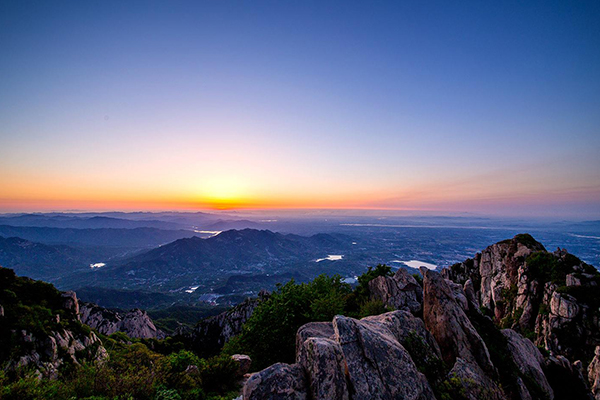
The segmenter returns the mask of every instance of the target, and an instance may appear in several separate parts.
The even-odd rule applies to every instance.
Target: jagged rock
[[[469,304],[470,308],[477,312],[480,312],[480,302],[475,291],[474,285],[472,279],[467,279],[463,287],[464,292]]]
[[[581,280],[577,275],[576,273],[571,273],[566,276],[566,286],[580,286],[582,285],[582,281]]]
[[[582,368],[575,363],[572,364],[567,358],[561,355],[555,356],[551,355],[545,359],[545,366],[544,371],[554,391],[555,398],[560,399],[587,399],[592,400],[593,397],[588,385],[587,379],[582,376]]]
[[[595,350],[595,354],[593,359],[588,367],[588,378],[591,388],[592,393],[594,396],[595,400],[600,400],[600,345]]]
[[[554,393],[543,371],[544,359],[540,351],[530,340],[525,338],[516,332],[510,329],[506,329],[501,332],[507,338],[508,349],[513,360],[519,369],[521,373],[528,376],[536,382],[550,400],[554,398]]]
[[[186,335],[191,341],[195,351],[202,356],[211,356],[218,353],[225,343],[232,337],[240,333],[243,325],[251,316],[253,312],[260,302],[264,300],[269,295],[262,295],[260,298],[248,299],[227,311],[212,317],[207,318],[199,322],[191,333]]]
[[[299,355],[298,353],[301,348],[303,344],[307,339],[312,337],[317,338],[322,338],[333,339],[335,334],[333,327],[333,323],[329,322],[312,322],[304,325],[299,328],[296,335],[296,360],[298,360]]]
[[[8,362],[7,369],[12,371],[22,368],[30,367],[36,370],[36,375],[50,379],[57,379],[59,367],[66,362],[71,362],[77,365],[83,360],[95,362],[103,362],[109,357],[99,338],[92,332],[74,332],[70,330],[61,329],[42,336],[38,336],[24,330],[14,332],[16,342],[21,344],[20,348],[26,350]]]
[[[434,397],[431,389],[426,379],[417,369],[409,354],[385,325],[368,323],[341,316],[335,316],[333,323],[337,341],[341,347],[347,367],[348,380],[354,391],[353,398],[386,399],[430,399]]]
[[[308,398],[306,381],[304,372],[301,366],[294,364],[290,365],[282,363],[278,363],[252,375],[245,384],[243,390],[243,400],[263,400],[267,399],[276,400],[304,400]]]
[[[421,309],[422,297],[422,289],[414,277],[409,274],[405,269],[400,268],[393,277],[385,276],[380,276],[372,280],[368,284],[372,299],[381,301],[385,305],[397,309],[404,309],[416,313]]]
[[[593,395],[595,400],[600,400],[600,347],[596,347],[595,356],[588,368],[588,378],[590,383],[591,389]]]
[[[4,309],[2,305],[0,305],[0,317],[4,317]]]
[[[550,303],[550,309],[551,313],[559,317],[569,319],[573,319],[578,315],[579,311],[579,306],[576,299],[572,296],[567,294],[560,294],[554,291]]]
[[[345,400],[349,399],[349,390],[347,386],[345,374],[345,364],[344,357],[341,346],[335,340],[319,337],[310,337],[303,342],[297,351],[297,363],[302,366],[307,375],[310,398],[314,400],[321,400],[336,399]]]
[[[469,309],[469,306],[468,301],[463,289],[463,288],[464,287],[449,280],[446,281],[450,288],[453,294],[456,301],[466,313]]]
[[[488,247],[482,252],[478,262],[479,266],[479,273],[481,277],[481,306],[495,310],[496,320],[500,321],[513,311],[506,308],[506,294],[512,292],[513,288],[519,291],[517,285],[519,282],[519,270],[524,264],[527,256],[536,251],[544,251],[545,248],[528,235],[517,235],[515,238],[497,243]],[[522,293],[526,292],[526,288],[521,288]]]
[[[236,374],[240,378],[244,376],[249,370],[251,366],[252,362],[251,358],[247,355],[241,354],[235,354],[230,357],[237,363],[238,367]]]
[[[122,313],[101,307],[94,304],[81,302],[79,309],[79,314],[81,322],[95,329],[106,336],[118,332],[122,332],[133,338],[156,338],[160,339],[165,337],[164,333],[156,328],[152,320],[145,311],[139,309],[135,309]]]
[[[63,301],[63,309],[70,311],[79,321],[79,303],[75,292],[72,291],[62,292],[61,294]]]
[[[457,358],[455,363],[448,376],[450,378],[458,379],[463,389],[464,395],[468,400],[478,400],[482,399],[491,400],[505,400],[506,398],[501,388],[486,375],[477,364],[467,362],[461,358]]]
[[[439,273],[423,268],[422,272],[424,279],[424,295],[423,310],[425,325],[435,338],[440,348],[442,357],[447,364],[453,365],[458,357],[468,363],[476,364],[486,373],[495,375],[495,368],[491,360],[487,347],[459,304],[456,300],[448,282]]]

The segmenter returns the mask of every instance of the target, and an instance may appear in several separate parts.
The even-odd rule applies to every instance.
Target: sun
[[[248,185],[237,178],[233,177],[223,177],[219,178],[214,178],[207,181],[202,185],[201,194],[202,200],[214,208],[221,209],[235,208],[235,207],[243,205],[247,203],[248,191]]]

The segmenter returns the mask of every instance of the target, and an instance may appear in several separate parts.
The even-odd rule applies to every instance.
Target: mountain
[[[265,225],[258,222],[247,220],[224,220],[220,219],[208,225],[204,226],[203,225],[203,229],[217,231],[221,231],[230,230],[234,229],[239,230],[251,228],[252,229],[260,229]]]
[[[67,244],[73,246],[83,246],[95,248],[132,249],[145,249],[167,243],[182,238],[191,237],[197,234],[193,231],[179,230],[165,230],[153,228],[118,229],[109,228],[87,229],[36,227],[21,227],[5,225],[0,225],[0,236],[7,237],[20,237],[29,240],[46,244]]]
[[[180,288],[201,280],[220,280],[235,274],[263,273],[275,274],[284,269],[290,269],[303,263],[309,263],[326,254],[339,252],[351,246],[351,241],[343,235],[320,234],[309,237],[276,233],[266,230],[243,229],[225,231],[216,236],[206,239],[195,237],[180,239],[168,244],[135,256],[116,264],[78,276],[72,284],[88,282],[96,286],[128,288]]]
[[[152,228],[177,230],[189,227],[186,225],[157,220],[135,220],[111,217],[99,215],[92,216],[64,215],[29,214],[15,216],[11,215],[7,216],[0,216],[0,225],[4,225],[28,227],[41,227],[64,228],[87,229],[112,228],[127,229],[131,229],[143,227]]]
[[[21,238],[15,237],[4,238],[0,236],[0,265],[13,269],[20,275],[24,275],[36,279],[52,280],[58,277],[77,271],[81,271],[89,269],[89,264],[93,261],[93,256],[85,251],[62,245],[47,245],[26,240]]]
[[[522,234],[488,247],[474,257],[438,272],[422,268],[422,282],[402,272],[394,276],[382,275],[368,282],[370,299],[400,309],[359,319],[336,315],[331,322],[312,322],[299,327],[296,336],[296,355],[294,364],[277,363],[252,375],[243,388],[243,398],[249,400],[269,398],[288,399],[304,398],[321,399],[450,399],[535,400],[600,399],[600,272],[562,249],[550,253],[530,235]],[[254,311],[271,324],[268,329],[277,333],[278,322],[270,320],[268,300],[264,308]]]

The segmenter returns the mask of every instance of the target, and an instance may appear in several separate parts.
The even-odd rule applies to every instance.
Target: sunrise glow
[[[425,12],[418,4],[358,5],[348,10],[342,2],[317,11],[299,4],[278,3],[259,13],[249,3],[230,8],[217,3],[155,4],[140,19],[134,6],[112,4],[112,8],[101,4],[42,5],[32,14],[26,6],[3,4],[0,44],[5,50],[0,70],[0,212],[82,209],[218,209],[277,208],[412,209],[503,214],[600,216],[600,84],[597,33],[586,30],[595,13],[573,5],[555,5],[544,11],[525,7],[515,14],[495,4],[489,10],[438,3],[438,13]],[[509,21],[515,24],[509,33],[498,34]]]

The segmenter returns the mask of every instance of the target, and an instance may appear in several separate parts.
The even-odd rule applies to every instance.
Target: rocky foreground
[[[243,399],[525,399],[600,399],[600,275],[597,270],[561,249],[551,253],[529,235],[520,235],[491,246],[471,259],[439,272],[422,269],[422,284],[401,269],[394,277],[378,277],[369,284],[372,297],[398,310],[359,320],[337,315],[332,322],[309,323],[298,330],[296,340],[296,364],[278,363],[250,376],[243,389]]]

